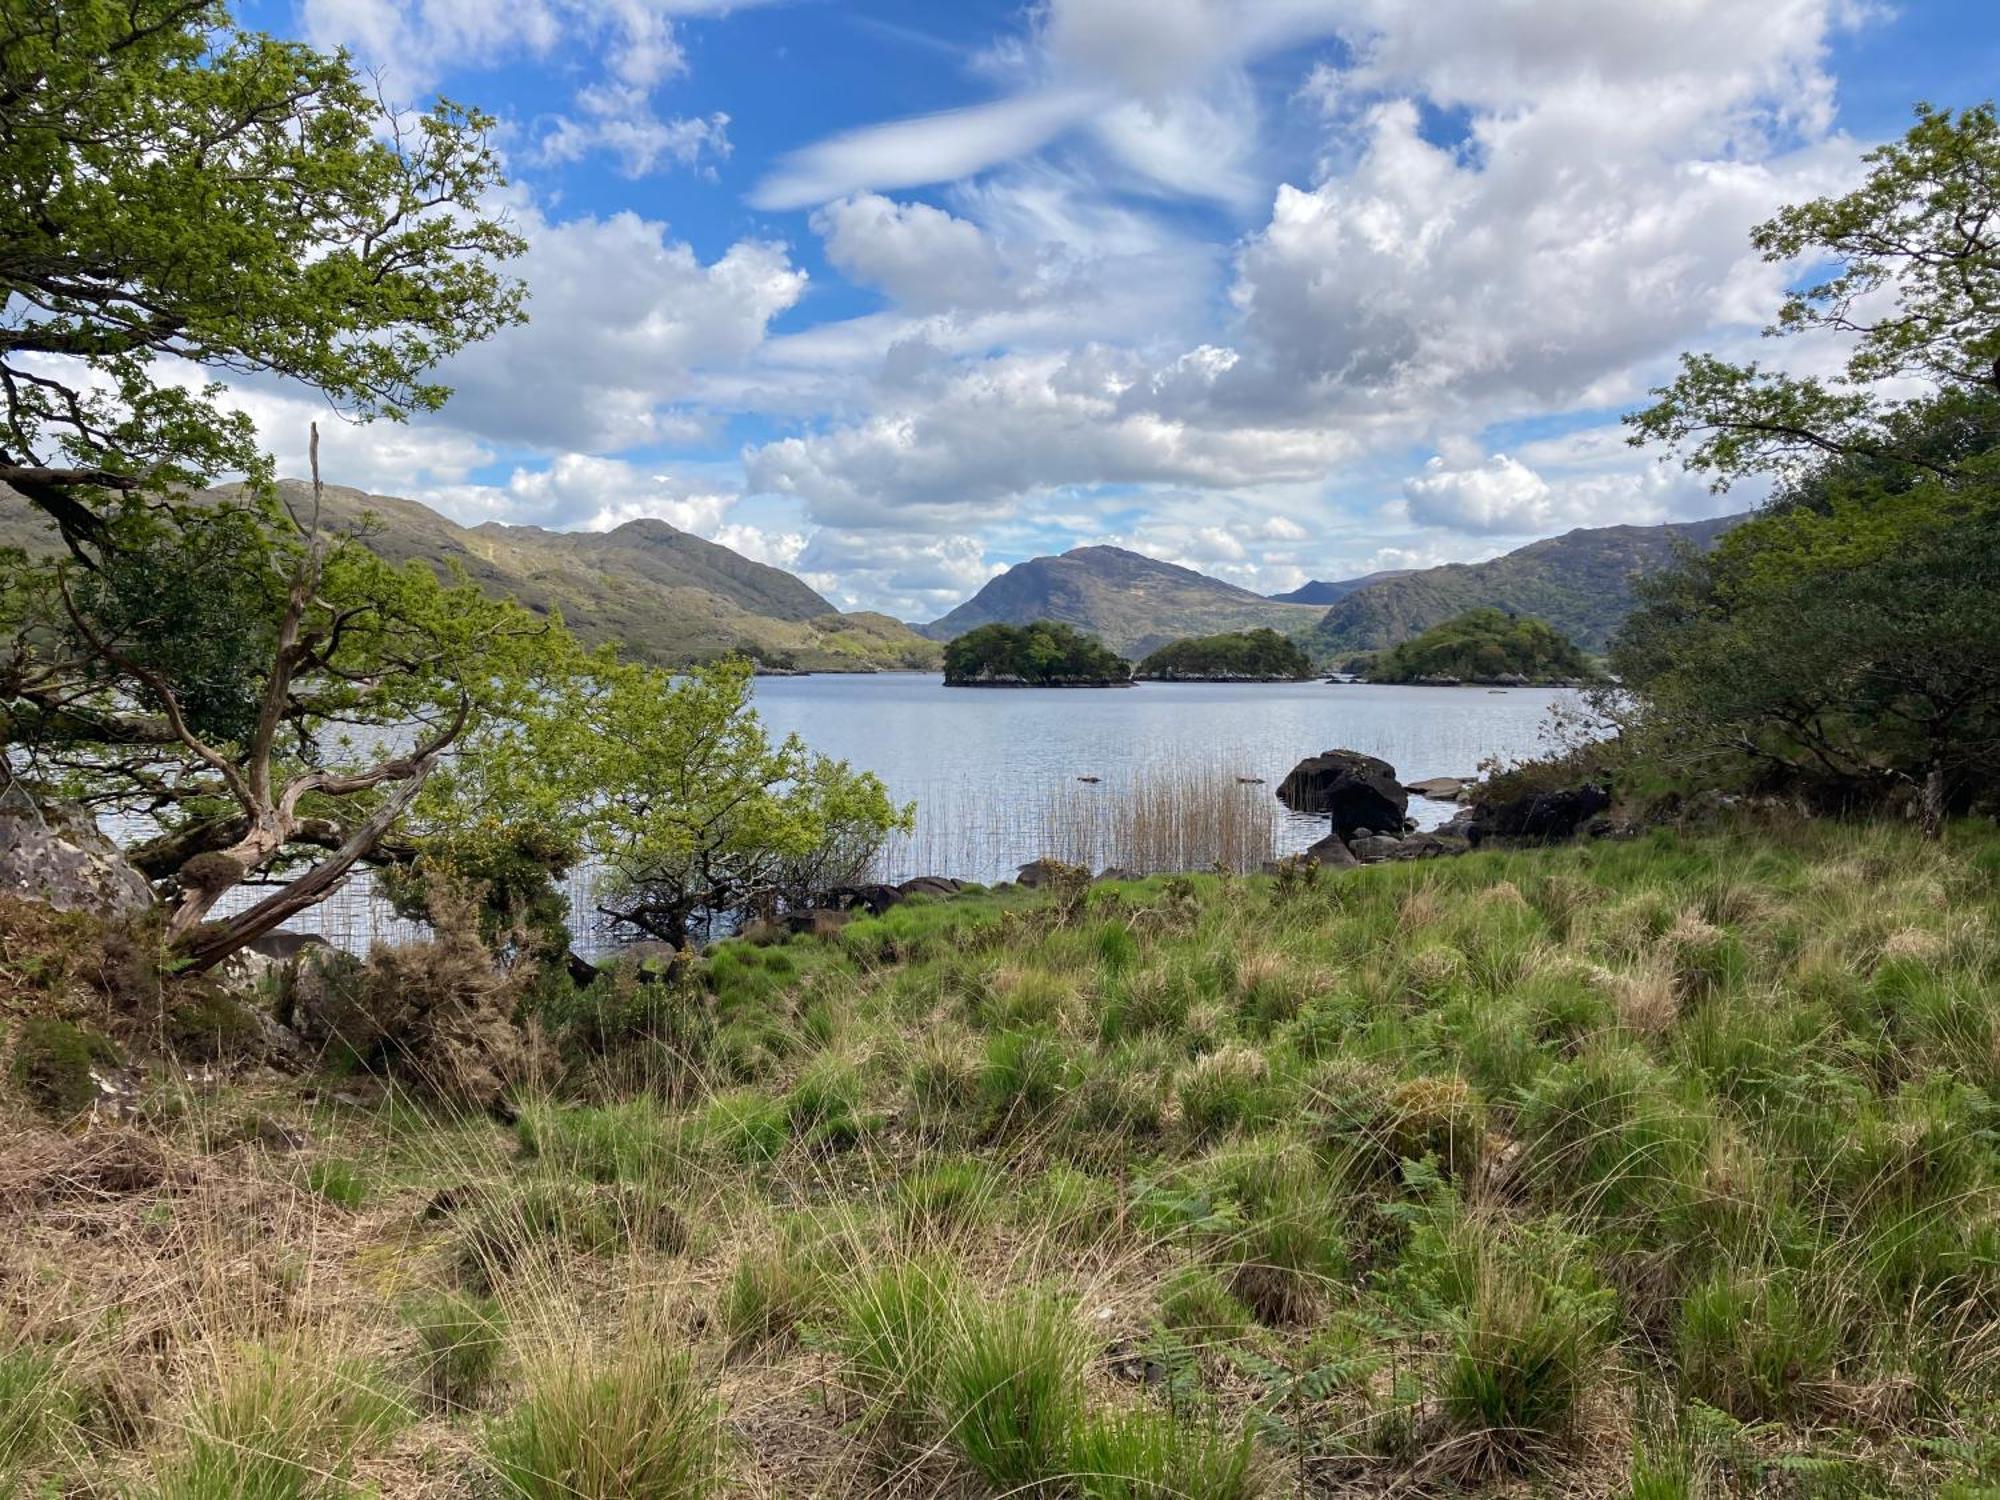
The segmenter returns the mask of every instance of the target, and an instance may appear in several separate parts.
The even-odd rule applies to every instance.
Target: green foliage
[[[1180,640],[1148,654],[1134,670],[1134,677],[1151,680],[1301,680],[1313,674],[1312,660],[1293,642],[1267,626],[1249,630]]]
[[[1808,1407],[1833,1369],[1840,1333],[1801,1292],[1798,1276],[1781,1268],[1762,1272],[1744,1267],[1719,1270],[1689,1292],[1681,1308],[1675,1348],[1683,1391],[1744,1421],[1783,1417]]]
[[[933,1401],[939,1394],[943,1361],[959,1342],[966,1301],[958,1276],[949,1263],[920,1257],[901,1260],[848,1281],[837,1289],[834,1339],[851,1379],[869,1406],[873,1421],[897,1435],[914,1436],[929,1423]]]
[[[347,57],[237,29],[222,4],[150,0],[67,0],[56,6],[9,0],[4,9],[0,96],[8,99],[8,137],[0,159],[0,282],[9,300],[31,309],[5,341],[6,411],[0,418],[0,474],[82,540],[103,540],[107,494],[163,493],[225,471],[263,472],[250,419],[226,407],[218,384],[190,389],[160,373],[175,358],[209,369],[255,370],[296,380],[363,418],[436,409],[447,391],[423,377],[439,360],[521,318],[522,293],[495,269],[525,245],[502,221],[482,213],[502,178],[485,136],[490,117],[443,102],[421,116],[391,118]]]
[[[12,1495],[24,1478],[65,1446],[69,1432],[77,1417],[77,1399],[67,1383],[54,1352],[25,1342],[0,1351],[0,1495]]]
[[[419,1386],[445,1410],[475,1408],[496,1373],[506,1346],[506,1317],[495,1299],[453,1290],[420,1296],[404,1308],[404,1317],[417,1334],[417,1377]]]
[[[947,1357],[938,1387],[939,1420],[954,1449],[998,1494],[1041,1493],[1068,1470],[1073,1438],[1082,1414],[1082,1373],[1085,1350],[1080,1333],[1068,1310],[1048,1301],[1025,1300],[998,1306],[971,1308]]]
[[[152,1492],[162,1500],[321,1500],[349,1493],[354,1461],[391,1434],[408,1415],[387,1391],[377,1371],[359,1360],[338,1356],[308,1343],[254,1349],[225,1378],[221,1389],[192,1414],[185,1450],[156,1476]]]
[[[1082,1421],[1074,1441],[1070,1461],[1071,1481],[1084,1500],[1182,1500],[1185,1496],[1206,1500],[1251,1500],[1262,1491],[1254,1467],[1254,1447],[1250,1430],[1230,1431],[1213,1422],[1154,1409],[1141,1409],[1123,1413],[1093,1414]]]
[[[1497,608],[1478,608],[1448,619],[1397,645],[1371,662],[1366,675],[1373,682],[1408,683],[1437,678],[1482,682],[1519,679],[1534,683],[1579,681],[1596,675],[1589,661],[1573,643],[1542,620],[1511,615]]]
[[[308,1190],[330,1203],[349,1209],[359,1208],[370,1197],[371,1183],[366,1171],[358,1162],[340,1158],[324,1158],[308,1165],[303,1176],[304,1184]]]
[[[108,1040],[81,1027],[50,1017],[27,1017],[13,1024],[9,1071],[15,1083],[34,1104],[53,1117],[68,1118],[90,1109],[100,1095],[91,1067],[116,1061],[116,1050]]]
[[[505,1494],[527,1500],[703,1500],[722,1491],[725,1480],[719,1410],[707,1379],[680,1351],[648,1343],[595,1368],[575,1358],[557,1360],[538,1372],[528,1397],[492,1430],[487,1446],[493,1471]]]
[[[774,744],[750,702],[751,665],[738,657],[679,673],[599,658],[588,671],[556,685],[538,712],[473,735],[465,748],[470,765],[462,778],[440,777],[418,814],[444,831],[474,829],[503,808],[506,821],[530,821],[603,863],[599,900],[618,921],[678,947],[715,919],[779,900],[798,901],[859,876],[888,833],[909,827],[914,809],[894,806],[878,778],[808,750],[796,734]]]
[[[945,681],[947,685],[1106,686],[1130,681],[1132,666],[1091,637],[1059,622],[1043,620],[1024,626],[997,624],[982,625],[951,641],[945,649]]]
[[[1492,1267],[1479,1282],[1472,1304],[1466,1309],[1440,1378],[1440,1399],[1447,1417],[1462,1431],[1481,1435],[1501,1446],[1557,1435],[1568,1425],[1587,1387],[1595,1380],[1609,1300],[1601,1295],[1581,1295],[1551,1278],[1510,1267]]]

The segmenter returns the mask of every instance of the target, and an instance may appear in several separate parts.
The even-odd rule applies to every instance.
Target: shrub
[[[653,1345],[626,1351],[607,1364],[593,1369],[572,1358],[555,1361],[536,1374],[528,1399],[492,1430],[487,1447],[494,1472],[508,1494],[530,1500],[703,1500],[721,1492],[725,1478],[720,1411],[708,1380],[680,1353]]]
[[[1023,1301],[973,1311],[947,1356],[938,1389],[939,1419],[954,1450],[994,1489],[1002,1494],[1037,1493],[1066,1472],[1082,1408],[1083,1341],[1070,1312],[1048,1301]]]
[[[51,1116],[66,1119],[91,1109],[100,1094],[91,1068],[116,1061],[116,1050],[107,1039],[70,1023],[47,1017],[29,1017],[15,1023],[9,1071],[15,1082],[32,1103]]]
[[[447,1290],[416,1299],[405,1310],[405,1317],[418,1335],[417,1372],[419,1387],[447,1411],[475,1407],[496,1371],[505,1346],[505,1318],[499,1304],[491,1298]]]
[[[1166,1411],[1143,1409],[1124,1413],[1093,1416],[1082,1423],[1073,1442],[1070,1460],[1071,1480],[1077,1492],[1087,1500],[1250,1500],[1261,1490],[1254,1468],[1254,1446],[1248,1428],[1233,1432],[1205,1419],[1184,1419]]]

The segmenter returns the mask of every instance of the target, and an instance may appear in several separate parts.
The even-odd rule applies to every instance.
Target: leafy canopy
[[[1263,679],[1299,679],[1312,675],[1312,661],[1298,645],[1267,626],[1247,630],[1176,641],[1148,655],[1137,667],[1135,676],[1168,680],[1179,678],[1224,677]]]
[[[1498,608],[1478,608],[1433,627],[1385,652],[1371,664],[1366,675],[1373,682],[1409,683],[1431,678],[1483,681],[1518,677],[1531,682],[1575,681],[1595,675],[1589,659],[1567,638],[1543,621],[1510,615]]]
[[[414,117],[385,108],[342,55],[239,30],[217,0],[0,0],[0,369],[0,478],[58,522],[73,548],[108,546],[115,500],[205,483],[222,472],[267,473],[249,418],[224,406],[220,385],[186,386],[169,371],[175,359],[224,375],[269,374],[297,380],[357,417],[398,417],[439,406],[449,392],[427,376],[440,359],[520,319],[523,293],[497,270],[523,243],[485,203],[503,180],[486,138],[489,117],[445,101]]]
[[[2000,741],[2000,347],[2000,125],[1990,104],[1955,113],[1923,108],[1905,138],[1868,154],[1869,176],[1854,192],[1788,208],[1753,236],[1770,259],[1824,267],[1785,300],[1772,335],[1828,334],[1847,341],[1842,372],[1823,381],[1692,354],[1653,406],[1631,417],[1635,442],[1661,439],[1722,486],[1751,474],[1776,473],[1780,483],[1762,515],[1731,532],[1708,558],[1692,558],[1639,586],[1641,604],[1614,644],[1611,663],[1629,693],[1616,714],[1643,755],[1696,782],[1747,781],[1844,807],[1913,789],[1925,829],[2000,788],[1991,766]]]
[[[983,625],[952,640],[945,649],[945,681],[947,685],[1016,684],[1028,685],[1118,684],[1130,681],[1132,666],[1095,639],[1065,624],[1044,619],[1022,627],[1000,623]]]

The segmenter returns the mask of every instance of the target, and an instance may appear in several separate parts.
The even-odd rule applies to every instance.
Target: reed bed
[[[1047,788],[1033,807],[1032,847],[1036,856],[1095,869],[1114,868],[1145,874],[1216,870],[1240,873],[1256,870],[1277,855],[1280,829],[1280,811],[1267,785],[1246,782],[1220,766],[1143,768],[1122,784],[1061,783]]]

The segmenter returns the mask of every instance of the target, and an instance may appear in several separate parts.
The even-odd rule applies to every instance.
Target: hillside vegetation
[[[921,629],[933,639],[948,640],[982,624],[1026,625],[1042,619],[1067,624],[1098,638],[1114,653],[1136,660],[1181,638],[1267,627],[1292,635],[1311,629],[1324,612],[1310,606],[1280,603],[1192,570],[1113,546],[1090,546],[1017,564],[986,583],[972,599]]]
[[[1963,824],[1939,847],[1892,828],[1818,826],[1470,856],[1321,879],[1192,877],[906,905],[825,936],[724,944],[684,983],[607,989],[615,1009],[543,1011],[552,1052],[514,1127],[435,1114],[370,1084],[155,1082],[137,1126],[69,1135],[11,1114],[0,1274],[15,1289],[0,1355],[0,1456],[33,1492],[186,1496],[507,1495],[656,1499],[714,1494],[1236,1496],[1478,1487],[1491,1494],[1762,1494],[1978,1494],[2000,1463],[2000,1134],[2000,842]]]
[[[1496,608],[1474,609],[1431,628],[1372,659],[1365,674],[1369,682],[1412,683],[1440,679],[1481,683],[1560,683],[1581,681],[1596,675],[1589,659],[1569,640],[1542,620],[1511,616]]]
[[[1313,663],[1297,644],[1265,626],[1248,631],[1215,635],[1178,641],[1149,654],[1134,670],[1135,677],[1153,680],[1297,680],[1312,676]]]
[[[1486,563],[1448,565],[1384,578],[1349,592],[1326,611],[1304,642],[1319,655],[1388,648],[1473,608],[1492,608],[1545,620],[1584,649],[1600,652],[1633,608],[1632,577],[1666,568],[1684,547],[1705,550],[1742,517],[1727,517],[1707,521],[1646,527],[1624,526],[1578,530],[1531,544]]]
[[[1071,686],[1094,687],[1128,685],[1133,667],[1094,638],[1058,622],[1040,621],[1021,627],[999,624],[983,625],[951,641],[944,652],[944,679],[946,686]]]
[[[466,528],[414,501],[328,485],[324,517],[333,528],[365,528],[370,548],[392,562],[423,561],[443,574],[455,565],[489,597],[513,599],[539,615],[560,612],[569,628],[587,644],[617,643],[639,661],[683,666],[741,652],[767,667],[804,670],[936,669],[939,648],[887,615],[840,612],[796,577],[656,520],[631,521],[608,532],[561,532],[492,523]],[[20,546],[33,555],[50,555],[58,545],[52,528],[0,487],[0,545]],[[310,486],[287,480],[278,487],[294,508],[309,503]]]

